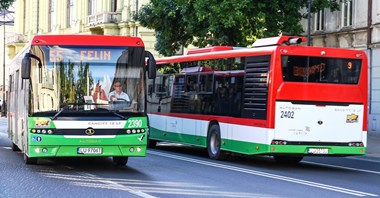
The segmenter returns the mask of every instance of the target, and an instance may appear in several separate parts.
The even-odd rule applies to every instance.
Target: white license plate
[[[328,149],[326,148],[308,148],[308,153],[313,154],[328,154]]]
[[[77,153],[80,154],[102,154],[102,148],[77,148]]]

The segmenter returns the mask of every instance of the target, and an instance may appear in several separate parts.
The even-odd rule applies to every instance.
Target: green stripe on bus
[[[325,146],[303,145],[274,145],[262,144],[250,142],[239,141],[226,139],[222,139],[221,149],[225,151],[234,152],[247,155],[257,155],[261,154],[265,155],[280,154],[293,154],[308,155],[308,148],[328,148],[328,155],[364,155],[366,152],[366,147],[333,146]],[[203,147],[207,147],[207,138],[203,136],[175,133],[162,131],[154,128],[150,128],[150,138],[155,140],[172,142],[188,144]]]

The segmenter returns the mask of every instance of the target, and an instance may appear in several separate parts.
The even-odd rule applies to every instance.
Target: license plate
[[[308,153],[311,154],[328,154],[328,149],[326,148],[308,148]]]
[[[77,148],[77,153],[80,154],[102,154],[102,148]]]

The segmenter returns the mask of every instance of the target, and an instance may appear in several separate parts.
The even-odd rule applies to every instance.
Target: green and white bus
[[[7,100],[8,134],[12,142],[12,149],[16,151],[21,150],[26,164],[36,164],[39,158],[52,157],[113,157],[114,165],[126,165],[129,157],[145,157],[147,140],[146,141],[147,124],[145,80],[146,75],[150,78],[155,78],[155,61],[151,53],[147,52],[141,39],[136,37],[93,35],[38,35],[33,38],[11,62],[9,74],[9,92]],[[110,100],[110,93],[115,86],[115,82],[122,86],[122,91],[129,96],[129,100]]]

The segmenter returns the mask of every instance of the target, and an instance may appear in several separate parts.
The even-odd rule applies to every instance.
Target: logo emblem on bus
[[[85,133],[90,136],[94,134],[95,132],[96,131],[92,128],[89,128],[85,130]]]

